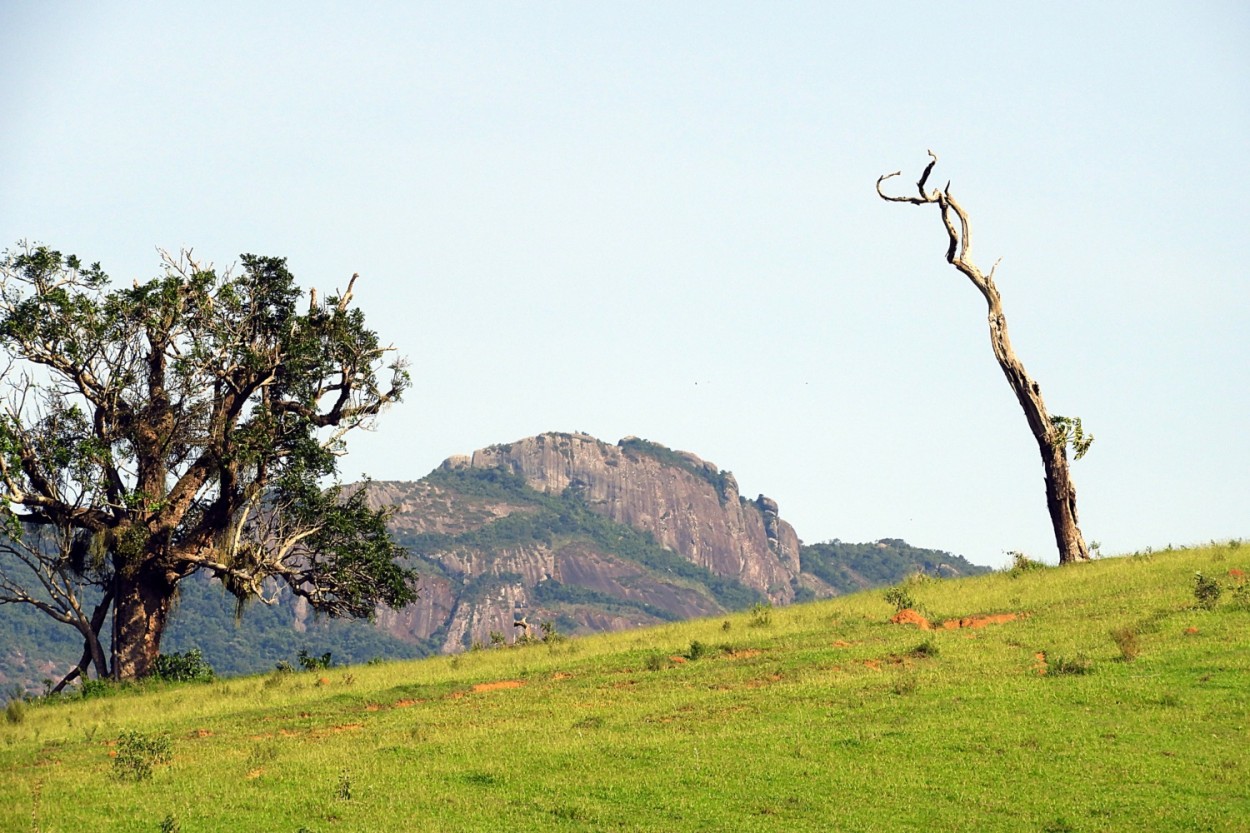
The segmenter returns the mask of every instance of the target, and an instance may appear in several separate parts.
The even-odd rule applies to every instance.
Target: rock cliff
[[[392,528],[397,539],[412,551],[422,575],[421,599],[402,611],[379,611],[379,624],[395,636],[435,641],[439,650],[450,651],[514,636],[518,619],[554,621],[564,633],[615,629],[714,613],[759,602],[787,604],[803,586],[820,593],[822,581],[800,576],[800,542],[793,528],[779,516],[777,502],[762,495],[751,501],[740,496],[733,475],[696,456],[630,436],[613,446],[585,434],[549,433],[451,458],[419,483],[372,483],[372,502],[393,507]]]

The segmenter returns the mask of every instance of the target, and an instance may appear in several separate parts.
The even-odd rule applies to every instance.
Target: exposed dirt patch
[[[850,642],[842,640],[838,640],[831,644],[837,648],[845,648],[852,647],[855,643]]]
[[[202,728],[199,728],[192,731],[188,736],[190,738],[202,738],[214,736],[214,732],[210,730]]]
[[[560,681],[570,679],[573,675],[569,673],[563,672],[556,672],[552,675],[552,679],[556,681]]]
[[[775,673],[765,677],[753,679],[746,683],[746,687],[750,689],[756,689],[773,683],[780,682],[784,677],[779,673]]]
[[[261,776],[264,772],[264,768],[257,768],[250,771],[246,774],[246,779],[253,780]]]
[[[871,670],[880,671],[880,662],[876,660],[863,660],[863,665]]]
[[[419,701],[415,699],[402,699],[397,701],[393,705],[394,708],[407,708],[416,705]]]
[[[362,729],[364,724],[360,723],[350,723],[348,724],[343,724],[330,727],[327,731],[331,733],[340,733]]]
[[[471,688],[469,693],[481,693],[499,690],[512,689],[523,687],[526,682],[519,680],[503,680],[494,682],[474,684]]]
[[[1184,629],[1185,635],[1196,635],[1200,632],[1198,628],[1194,626],[1190,626]]]
[[[940,625],[944,629],[960,629],[965,628],[978,629],[993,624],[1001,624],[1013,621],[1021,617],[1016,613],[1002,613],[947,620]]]
[[[678,655],[674,655],[667,658],[671,661],[676,664],[683,664],[689,661],[686,657]]]
[[[1033,671],[1039,675],[1045,675],[1048,670],[1048,664],[1045,652],[1037,652],[1035,655],[1035,663],[1032,668]]]
[[[742,659],[757,656],[763,653],[761,649],[739,649],[727,653],[726,656],[731,659]]]
[[[923,630],[931,630],[932,626],[926,618],[918,612],[910,608],[905,608],[898,611],[889,621],[894,624],[907,624],[914,625]]]
[[[1014,613],[1006,613],[979,615],[947,620],[940,623],[931,623],[920,613],[910,608],[906,608],[897,612],[889,621],[894,624],[906,624],[913,625],[923,630],[941,629],[945,630],[968,629],[978,629],[994,624],[1002,624],[1020,619],[1022,614]]]

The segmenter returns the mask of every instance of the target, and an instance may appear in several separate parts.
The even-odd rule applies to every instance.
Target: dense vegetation
[[[1011,571],[951,581],[913,579],[900,587],[933,622],[999,614],[985,626],[927,631],[888,622],[896,607],[877,591],[768,611],[751,611],[648,629],[376,666],[308,670],[197,684],[155,683],[44,702],[12,703],[0,728],[0,829],[43,831],[254,830],[359,831],[596,830],[961,831],[1241,831],[1250,817],[1250,761],[1245,754],[1245,728],[1250,720],[1250,547],[1217,545],[1049,568],[1022,563]]]
[[[803,572],[815,575],[840,592],[847,593],[874,586],[894,583],[913,573],[919,572],[937,577],[964,576],[987,572],[989,568],[975,565],[960,556],[941,551],[915,547],[900,539],[885,538],[873,543],[847,543],[836,539],[829,542],[802,546],[800,552],[801,568]]]

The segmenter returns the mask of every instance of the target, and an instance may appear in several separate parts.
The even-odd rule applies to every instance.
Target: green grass
[[[753,626],[751,612],[653,629],[417,661],[144,688],[83,700],[27,704],[20,721],[0,723],[0,829],[19,831],[360,831],[601,830],[1250,831],[1250,609],[1229,591],[1212,611],[1195,603],[1193,574],[1227,578],[1230,567],[1250,572],[1250,548],[1228,545],[1098,561],[1080,566],[908,584],[907,590],[930,621],[1012,611],[1022,618],[981,628],[927,632],[887,622],[894,610],[880,591],[770,611],[767,623]],[[120,777],[113,752],[135,733],[148,745],[169,737],[172,756],[144,777]],[[1038,674],[1078,662],[1089,672]],[[1132,652],[1123,651],[1126,629],[1134,635]]]

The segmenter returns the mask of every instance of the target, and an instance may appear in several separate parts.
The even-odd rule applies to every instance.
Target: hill
[[[907,581],[888,597],[908,596],[937,630],[890,622],[896,609],[880,591],[644,629],[404,662],[181,685],[150,683],[115,693],[12,706],[0,731],[0,830],[137,830],[612,830],[1245,831],[1250,817],[1250,762],[1245,753],[1250,671],[1250,548],[1224,545],[958,579]]]

